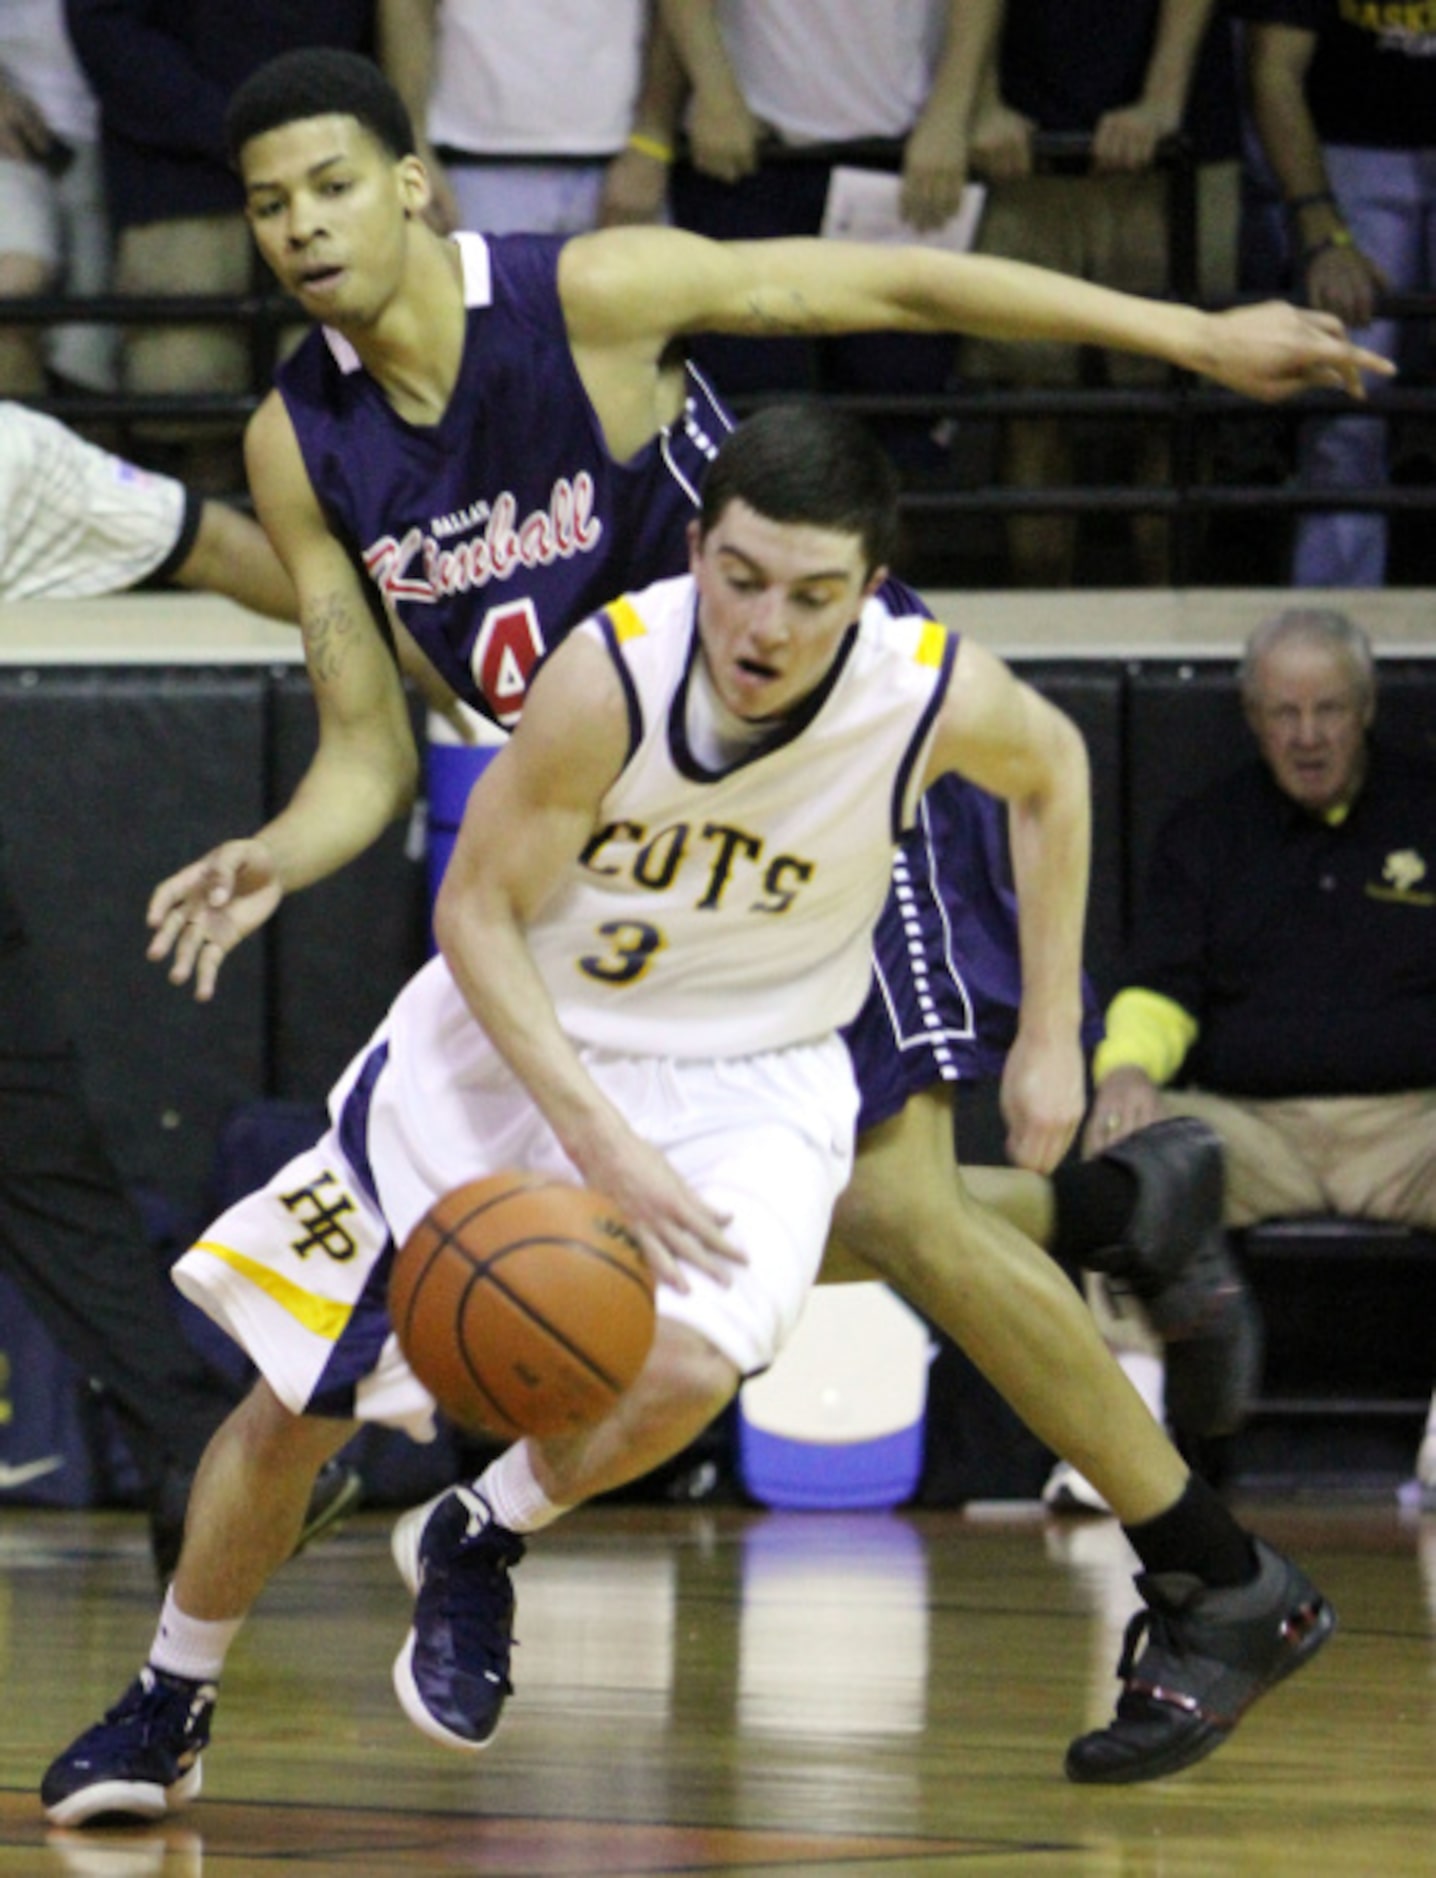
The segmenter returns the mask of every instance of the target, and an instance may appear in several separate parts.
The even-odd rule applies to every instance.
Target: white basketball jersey
[[[601,821],[568,881],[529,929],[528,939],[567,1033],[578,1041],[640,1055],[738,1056],[814,1039],[854,1017],[870,984],[870,935],[889,889],[893,846],[914,815],[933,724],[948,684],[957,641],[925,616],[898,617],[873,598],[846,636],[831,672],[777,738],[723,769],[707,768],[695,755],[686,732],[686,706],[697,650],[694,583],[685,575],[623,599],[581,629],[604,639],[628,693],[634,740],[628,762],[602,804]]]

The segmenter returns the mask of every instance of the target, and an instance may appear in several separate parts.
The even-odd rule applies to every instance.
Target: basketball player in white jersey
[[[340,1447],[364,1417],[426,1431],[434,1405],[405,1364],[382,1307],[393,1250],[442,1192],[510,1164],[578,1177],[620,1202],[658,1279],[659,1328],[651,1358],[631,1392],[592,1430],[511,1447],[476,1480],[400,1521],[395,1556],[416,1594],[416,1620],[393,1672],[403,1708],[425,1733],[460,1750],[487,1744],[508,1696],[514,1567],[531,1535],[592,1494],[620,1486],[681,1450],[784,1343],[818,1270],[835,1201],[850,1170],[858,1088],[839,1030],[863,1000],[895,845],[936,777],[957,771],[1010,803],[1023,944],[1076,1035],[1089,839],[1085,748],[1070,721],[974,643],[878,597],[896,524],[896,476],[852,417],[818,405],[768,409],[720,449],[690,536],[690,572],[626,597],[575,630],[540,672],[516,732],[474,790],[437,906],[440,955],[418,973],[334,1093],[329,1134],[222,1218],[175,1268],[179,1286],[237,1337],[259,1370],[270,1417],[300,1417],[317,1454]],[[41,1794],[53,1822],[161,1815],[197,1794],[220,1666],[242,1620],[193,1617],[171,1592],[146,1666],[119,1704],[50,1767]],[[1262,1586],[1219,1690],[1233,1715],[1320,1646],[1334,1619],[1299,1568],[1232,1525]],[[313,1258],[305,1194],[344,1232],[343,1255]],[[1211,1746],[1233,1725],[1206,1717]]]
[[[471,305],[466,250],[442,243],[422,219],[429,191],[402,106],[369,63],[323,48],[282,58],[251,80],[228,125],[262,248],[278,276],[328,328],[300,347],[293,403],[276,396],[251,434],[257,499],[301,591],[322,748],[291,803],[259,837],[226,844],[158,890],[154,955],[211,996],[223,957],[284,898],[362,849],[410,801],[417,758],[392,660],[377,630],[356,557],[375,550],[373,585],[403,591],[410,502],[417,544],[457,506],[443,495],[465,456],[493,447],[466,555],[490,555],[495,506],[525,478],[535,553],[503,613],[509,626],[532,627],[537,582],[582,575],[589,561],[563,552],[578,470],[608,492],[602,543],[620,551],[583,605],[559,605],[558,637],[612,598],[680,568],[682,533],[660,465],[702,459],[726,428],[677,356],[690,331],[913,329],[1055,334],[1152,351],[1251,394],[1279,398],[1309,383],[1360,386],[1362,370],[1381,367],[1325,321],[1278,306],[1212,315],[1130,299],[1005,264],[848,243],[702,244],[671,230],[615,230],[544,249],[545,238],[476,239],[485,270]],[[863,1135],[856,1176],[842,1198],[844,1237],[881,1254],[885,1277],[959,1340],[1034,1429],[1105,1493],[1143,1563],[1142,1594],[1161,1616],[1145,1651],[1123,1653],[1124,1692],[1112,1728],[1072,1747],[1073,1778],[1127,1781],[1171,1772],[1210,1749],[1291,1658],[1272,1636],[1301,1636],[1303,1598],[1188,1469],[1107,1353],[1075,1291],[1041,1248],[1042,1219],[1010,1221],[972,1200],[954,1165],[949,1101],[926,1086]],[[216,1673],[234,1629],[288,1549],[302,1493],[330,1439],[313,1414],[293,1415],[266,1385],[224,1427],[204,1476],[215,1503],[191,1520],[176,1582],[179,1618],[157,1645],[154,1667],[204,1682]],[[1041,989],[1006,1060],[1003,1107],[1009,1122],[1021,1211],[1052,1201],[1040,1172],[1059,1162],[1081,1108],[1079,1051],[1063,1018],[1045,1019]],[[456,1647],[438,1705],[479,1705],[469,1733],[483,1735],[489,1683],[505,1680],[505,1589],[480,1575],[432,1616]],[[407,613],[471,703],[488,662],[474,663],[487,585],[464,610],[448,602],[455,557],[436,541],[437,587]],[[149,1793],[159,1803],[189,1754],[148,1706],[173,1697],[139,1686],[96,1747],[111,1764],[137,1729],[170,1771]],[[1165,1644],[1187,1621],[1166,1593],[1195,1584],[1201,1645],[1171,1664]],[[75,1817],[93,1815],[79,1770],[67,1755],[48,1784]],[[646,547],[649,566],[615,579],[613,570]],[[514,408],[509,423],[490,421],[496,393]],[[306,468],[296,411],[318,455]],[[332,1413],[353,1413],[338,1387]]]

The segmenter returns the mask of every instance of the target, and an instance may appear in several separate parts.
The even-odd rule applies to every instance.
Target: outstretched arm
[[[1017,1037],[1004,1069],[1001,1096],[1010,1156],[1017,1165],[1050,1172],[1070,1146],[1085,1107],[1084,1065],[1080,1040],[1082,951],[1090,855],[1090,788],[1085,745],[1071,721],[972,639],[963,638],[946,702],[938,718],[926,780],[953,770],[1008,802],[1011,850],[1018,905],[1022,990]]]
[[[395,661],[384,645],[349,557],[327,527],[308,479],[288,415],[277,394],[271,394],[252,420],[245,448],[259,517],[295,586],[308,670],[319,716],[319,748],[288,805],[253,836],[223,844],[159,885],[151,899],[149,958],[170,960],[172,982],[194,980],[197,999],[211,998],[224,956],[272,915],[284,895],[328,876],[370,846],[386,826],[409,807],[417,788],[418,762],[404,690]]]
[[[605,651],[582,633],[567,640],[546,664],[528,695],[520,724],[471,794],[435,909],[435,932],[447,963],[472,1012],[544,1116],[582,1178],[621,1205],[659,1279],[686,1290],[685,1262],[720,1276],[735,1255],[722,1238],[722,1222],[691,1192],[658,1150],[639,1137],[593,1081],[563,1030],[526,939],[526,927],[565,876],[597,824],[603,796],[620,771],[627,751],[628,717],[621,686]]]
[[[862,331],[951,332],[1005,340],[1050,340],[1097,345],[1158,357],[1251,397],[1274,401],[1309,387],[1344,387],[1353,397],[1363,396],[1363,372],[1388,374],[1390,362],[1350,342],[1336,318],[1275,302],[1218,312],[1131,295],[1020,262],[979,255],[954,255],[926,246],[894,246],[802,239],[720,244],[676,229],[629,228],[581,236],[567,244],[560,260],[559,285],[574,356],[614,450],[630,455],[672,411],[657,408],[654,376],[677,336],[713,331],[758,337]]]

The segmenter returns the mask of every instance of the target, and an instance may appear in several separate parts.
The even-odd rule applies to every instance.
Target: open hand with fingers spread
[[[147,948],[147,958],[156,963],[170,958],[169,980],[178,986],[193,980],[195,1000],[205,1003],[213,997],[219,971],[227,954],[272,916],[284,894],[267,845],[254,838],[228,840],[159,885],[151,897],[147,918],[154,935]]]

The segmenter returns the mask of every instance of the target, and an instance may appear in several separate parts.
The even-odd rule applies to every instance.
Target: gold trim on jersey
[[[646,635],[648,629],[641,616],[628,598],[620,597],[605,608],[612,625],[616,639],[621,643]]]
[[[914,654],[915,662],[920,665],[935,668],[941,666],[949,636],[948,630],[939,622],[932,620],[924,623]]]

